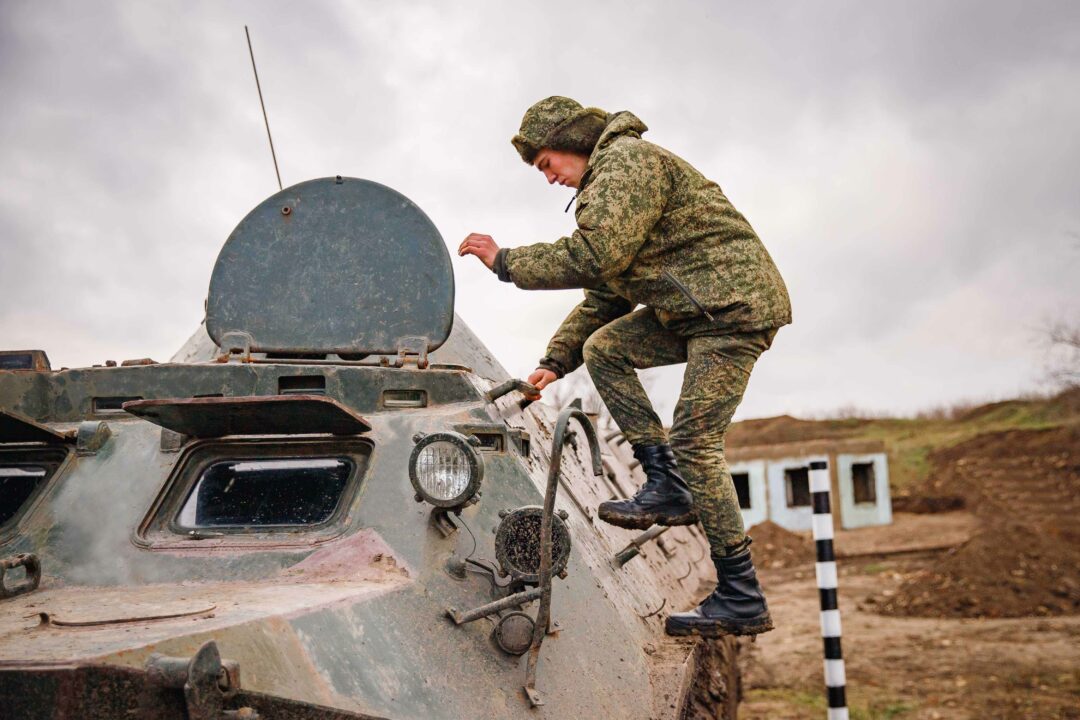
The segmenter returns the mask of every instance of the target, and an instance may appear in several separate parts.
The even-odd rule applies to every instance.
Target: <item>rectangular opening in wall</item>
[[[384,408],[421,408],[427,406],[427,394],[425,390],[417,389],[388,389],[383,391],[382,396],[382,403]]]
[[[503,452],[503,436],[499,433],[472,433],[479,441],[479,449],[498,452]]]
[[[808,467],[799,467],[784,469],[787,507],[802,507],[811,505],[811,499],[809,487]]]
[[[854,501],[857,505],[863,503],[876,504],[876,480],[873,462],[853,463],[851,467]]]
[[[322,395],[326,395],[326,380],[324,376],[320,375],[305,375],[303,376],[283,376],[278,378],[278,391],[280,395],[297,394]]]
[[[751,509],[750,482],[748,473],[732,473],[732,479],[736,492],[740,509]]]
[[[114,396],[110,397],[94,397],[92,403],[92,409],[95,414],[108,414],[124,412],[122,407],[123,403],[130,401],[142,400],[142,396]]]

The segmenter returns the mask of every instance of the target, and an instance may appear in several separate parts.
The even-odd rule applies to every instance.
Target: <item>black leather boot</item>
[[[666,526],[695,524],[697,520],[690,491],[679,474],[674,455],[669,445],[634,445],[634,455],[639,461],[648,479],[631,500],[609,501],[600,504],[598,514],[601,519],[611,524],[630,529],[646,529],[655,524]]]
[[[698,607],[689,612],[672,614],[666,619],[666,632],[670,635],[698,635],[711,638],[726,635],[754,635],[774,629],[764,596],[752,564],[748,541],[735,553],[723,558],[714,558],[718,579],[717,587]]]

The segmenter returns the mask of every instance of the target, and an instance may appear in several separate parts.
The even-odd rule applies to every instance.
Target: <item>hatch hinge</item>
[[[421,336],[408,336],[400,339],[397,348],[397,357],[392,366],[400,368],[411,361],[416,363],[418,369],[425,369],[429,366],[428,353],[429,341],[427,337]]]
[[[253,337],[248,333],[241,331],[230,331],[222,336],[220,347],[223,353],[217,358],[219,362],[252,362],[251,351],[253,343]]]
[[[106,444],[113,432],[105,421],[81,421],[76,432],[76,451],[79,456],[93,456]]]
[[[215,642],[211,640],[203,644],[192,658],[169,657],[158,654],[151,655],[145,666],[147,677],[151,684],[166,688],[183,689],[189,720],[221,720],[229,715],[225,709],[225,700],[240,688],[239,664],[234,661],[222,660]]]

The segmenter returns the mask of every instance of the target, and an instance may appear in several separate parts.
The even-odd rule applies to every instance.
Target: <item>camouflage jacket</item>
[[[791,322],[791,309],[786,287],[771,257],[745,218],[732,206],[719,187],[678,156],[640,138],[647,127],[631,112],[614,113],[592,154],[580,184],[575,213],[577,230],[558,241],[511,248],[499,259],[513,283],[524,289],[586,288],[585,300],[570,313],[552,339],[542,364],[561,376],[582,364],[581,349],[586,339],[596,330],[641,304],[654,309],[663,325],[681,334],[721,334],[775,328]]]

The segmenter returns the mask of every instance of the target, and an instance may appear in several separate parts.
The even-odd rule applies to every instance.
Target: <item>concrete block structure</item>
[[[745,525],[750,527],[766,520],[769,515],[767,504],[766,475],[766,463],[762,460],[755,461],[731,463],[730,467]]]
[[[811,529],[813,516],[809,480],[810,462],[827,461],[835,506],[834,516],[843,529],[890,524],[892,517],[887,455],[880,441],[816,440],[802,442],[728,448],[727,456],[747,529],[768,519],[789,530],[806,531]]]
[[[887,455],[883,452],[858,454],[838,454],[836,458],[836,479],[839,491],[839,509],[842,527],[846,529],[867,526],[889,524],[892,518],[889,484]]]

